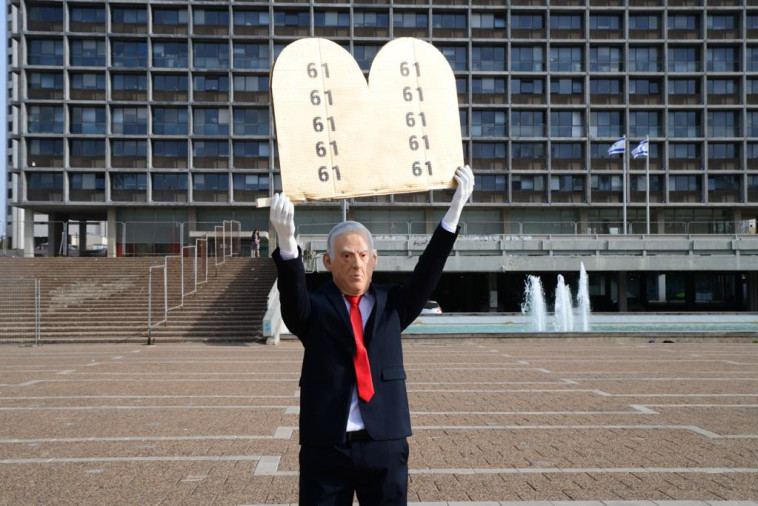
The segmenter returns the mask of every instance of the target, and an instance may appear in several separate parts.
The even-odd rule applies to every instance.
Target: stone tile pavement
[[[711,343],[691,344],[598,343],[591,341],[535,343],[482,340],[441,342],[414,340],[406,343],[405,356],[414,433],[411,442],[409,499],[413,504],[566,506],[758,506],[758,344]],[[293,504],[297,502],[298,380],[302,350],[297,342],[283,342],[280,346],[180,344],[143,345],[52,345],[37,347],[0,346],[0,504]]]

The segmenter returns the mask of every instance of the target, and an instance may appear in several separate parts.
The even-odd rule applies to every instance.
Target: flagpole
[[[649,136],[646,136],[647,145],[646,143],[647,150],[646,163],[646,228],[646,234],[650,236],[650,191],[649,184],[650,180],[649,175],[649,165],[650,153]]]
[[[624,150],[622,154],[623,174],[623,212],[622,216],[623,222],[623,234],[626,235],[627,233],[627,180],[626,182],[627,174],[627,168],[628,158],[627,154],[628,150],[628,145],[629,143],[628,138],[624,137]]]

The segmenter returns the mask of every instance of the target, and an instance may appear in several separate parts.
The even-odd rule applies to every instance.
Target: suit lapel
[[[377,330],[378,324],[385,309],[387,298],[387,292],[380,287],[377,289],[372,284],[370,288],[371,293],[374,295],[375,301],[374,307],[369,319],[373,324],[371,327],[366,329],[364,341],[368,343],[367,348],[369,352],[369,356],[371,356],[371,351],[377,346],[375,337],[378,335]]]

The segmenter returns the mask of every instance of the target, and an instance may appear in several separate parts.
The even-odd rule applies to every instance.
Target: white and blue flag
[[[632,150],[632,154],[633,158],[644,157],[649,157],[649,151],[648,147],[649,141],[646,139],[641,141],[637,147]]]
[[[620,139],[612,144],[608,150],[609,155],[617,154],[621,154],[625,153],[626,141],[625,136]]]

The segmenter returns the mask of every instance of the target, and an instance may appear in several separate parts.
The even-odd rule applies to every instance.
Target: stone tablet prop
[[[454,187],[455,170],[464,163],[455,77],[445,57],[431,44],[412,38],[398,38],[386,44],[376,56],[372,64],[367,85],[363,72],[350,54],[338,44],[319,38],[306,38],[294,42],[283,49],[273,68],[271,87],[283,191],[294,202],[336,199],[396,193],[406,193]]]

